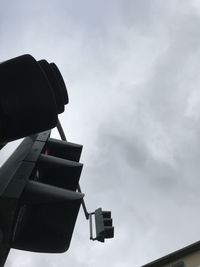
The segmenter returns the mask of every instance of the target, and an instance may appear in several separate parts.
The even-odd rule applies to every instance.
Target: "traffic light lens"
[[[112,226],[112,219],[104,219],[104,226]]]
[[[114,227],[105,227],[104,232],[104,237],[107,238],[113,238],[114,236]]]
[[[109,211],[102,211],[102,214],[104,218],[111,218],[111,212]]]

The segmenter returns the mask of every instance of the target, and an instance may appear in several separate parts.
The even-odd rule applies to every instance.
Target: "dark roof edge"
[[[179,259],[182,257],[187,256],[189,254],[197,251],[200,250],[200,241],[199,241],[192,244],[181,249],[171,253],[165,256],[147,264],[140,267],[160,267],[166,264],[170,263]]]

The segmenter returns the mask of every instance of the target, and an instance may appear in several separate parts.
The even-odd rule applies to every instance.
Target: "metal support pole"
[[[67,141],[64,131],[60,122],[58,118],[57,129],[61,138],[61,140],[66,141]]]
[[[82,201],[82,206],[85,216],[87,220],[89,219],[89,215],[90,215],[87,210],[84,199]],[[78,187],[78,192],[82,193],[80,186],[79,184]]]

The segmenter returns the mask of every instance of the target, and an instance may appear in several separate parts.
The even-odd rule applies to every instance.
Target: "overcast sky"
[[[115,238],[102,243],[96,243],[89,240],[89,227],[82,210],[79,215],[70,248],[66,253],[56,255],[38,254],[12,250],[5,266],[10,267],[40,266],[51,267],[73,266],[78,267],[96,267],[105,266],[122,267],[139,266],[196,241],[200,240],[200,196],[199,192],[200,184],[200,74],[200,2],[196,0],[109,0],[84,1],[52,0],[0,0],[0,61],[27,53],[32,54],[37,60],[44,58],[57,64],[61,71],[68,87],[70,102],[65,111],[60,117],[64,129],[70,141],[83,144],[84,148],[82,159],[84,167],[80,182],[85,195],[85,201],[91,211],[99,207],[112,210],[115,229]],[[2,160],[7,152],[0,155]]]

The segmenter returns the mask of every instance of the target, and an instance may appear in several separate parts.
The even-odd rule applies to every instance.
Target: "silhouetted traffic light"
[[[79,184],[83,164],[79,163],[82,149],[82,145],[67,142],[64,132],[58,118],[58,114],[64,111],[64,107],[68,102],[68,95],[64,81],[57,66],[44,60],[36,61],[31,55],[23,55],[0,64],[0,150],[7,142],[27,136],[0,169],[0,267],[4,265],[10,248],[39,252],[55,253],[64,252],[69,248],[78,213],[82,204],[86,218],[90,220],[90,239],[103,242],[107,238],[114,237],[114,228],[112,224],[111,213],[98,209],[92,213],[88,213]],[[59,132],[62,140],[50,138],[50,129],[56,126]],[[96,238],[93,237],[92,228],[92,218],[94,214],[96,225]]]
[[[36,61],[31,55],[23,55],[18,57],[5,61],[0,64],[0,113],[0,143],[4,143],[16,139],[35,133],[50,129],[57,125],[58,118],[58,114],[64,111],[64,107],[68,102],[68,97],[66,87],[60,71],[54,63],[49,63],[45,60]]]
[[[50,131],[33,135],[26,138],[1,168],[0,173],[0,229],[4,238],[0,242],[0,261],[3,257],[2,252],[6,256],[10,248],[39,252],[57,253],[66,251],[69,247],[80,206],[84,196],[81,192],[76,192],[78,186],[83,164],[78,162],[81,154],[82,146],[64,141],[49,138]]]
[[[102,209],[100,208],[96,210],[95,211],[95,216],[96,234],[96,240],[101,241],[99,242],[104,242],[104,239],[111,238],[115,237],[114,236],[114,226],[113,228],[112,223],[111,212],[109,211],[102,211]]]

